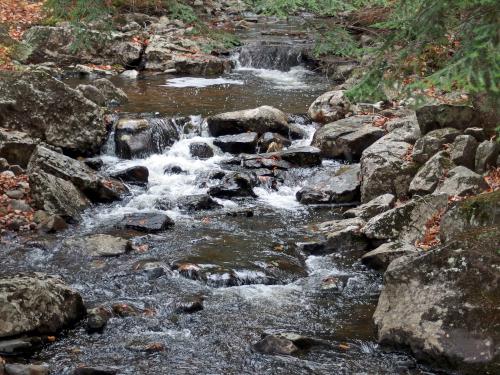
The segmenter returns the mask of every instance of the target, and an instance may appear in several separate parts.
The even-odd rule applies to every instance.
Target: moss
[[[487,222],[491,219],[489,215],[491,211],[495,206],[497,209],[500,204],[500,190],[485,194],[481,194],[470,198],[462,202],[460,206],[460,210],[468,221],[472,220],[474,218],[481,222]]]

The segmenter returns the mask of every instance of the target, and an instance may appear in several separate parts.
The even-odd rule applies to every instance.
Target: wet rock
[[[377,215],[386,211],[394,207],[395,200],[395,196],[391,194],[385,194],[375,198],[368,202],[357,207],[348,210],[342,215],[346,218],[352,218],[357,217],[366,221]]]
[[[182,167],[176,166],[169,166],[165,168],[164,173],[165,174],[183,174],[188,173],[181,168]]]
[[[354,202],[359,200],[359,195],[360,181],[359,177],[360,167],[358,163],[353,165],[345,166],[336,171],[323,171],[316,173],[306,181],[305,186],[297,192],[296,197],[299,202],[303,204],[342,203]]]
[[[275,132],[285,136],[289,136],[290,129],[288,125],[286,114],[275,108],[268,106],[264,106],[253,109],[224,113],[213,116],[207,118],[207,122],[210,134],[215,137],[226,135],[230,135],[250,132],[254,132],[259,134],[263,134],[267,132]]]
[[[297,352],[299,349],[292,341],[286,338],[275,335],[268,335],[258,342],[253,345],[253,348],[257,351],[263,354],[280,355],[291,355]]]
[[[496,166],[497,159],[500,153],[500,144],[495,141],[485,141],[480,143],[477,149],[475,159],[475,168],[476,172],[481,174],[486,172],[492,167]]]
[[[383,137],[364,151],[361,160],[361,201],[365,203],[378,196],[386,193],[390,193],[399,198],[405,197],[408,193],[410,183],[417,171],[417,167],[412,161],[408,161],[406,157],[411,147],[410,143],[389,140]]]
[[[226,211],[226,216],[235,217],[248,217],[246,218],[253,217],[254,215],[254,211],[251,209],[238,209],[234,210],[231,210],[227,212]]]
[[[437,105],[426,105],[416,110],[417,119],[422,133],[424,135],[433,130],[444,128],[454,128],[463,131],[468,128],[472,127],[477,123],[478,117],[476,112],[472,107],[466,106],[443,104]]]
[[[203,76],[218,76],[230,71],[232,67],[231,61],[227,59],[210,56],[205,56],[202,58],[198,58],[193,55],[192,57],[188,57],[176,58],[174,61],[174,67],[177,73],[181,74]]]
[[[447,243],[464,237],[464,233],[470,233],[473,235],[489,228],[498,231],[500,224],[500,191],[496,191],[491,193],[483,194],[469,198],[461,202],[446,212],[442,218],[440,228],[440,238],[443,243]],[[498,242],[498,235],[495,237]]]
[[[0,340],[0,354],[11,355],[19,355],[29,353],[41,346],[42,340],[38,337],[22,337],[20,338],[11,339],[5,340]],[[0,374],[2,374],[1,369],[1,362],[0,365]]]
[[[91,200],[95,202],[109,202],[121,199],[128,191],[125,185],[116,180],[105,178],[89,168],[83,163],[66,156],[53,151],[39,145],[33,154],[28,166],[28,172],[31,174],[42,171],[67,181],[71,181],[75,186]]]
[[[172,270],[175,270],[179,272],[179,274],[189,279],[196,280],[202,280],[203,276],[202,275],[202,271],[201,267],[196,264],[180,261],[182,262],[175,262],[172,266]]]
[[[180,198],[177,202],[178,206],[183,209],[194,211],[205,210],[210,210],[215,209],[223,207],[213,199],[207,194],[200,194],[198,195],[188,196]]]
[[[197,296],[192,296],[184,299],[176,304],[175,310],[179,313],[189,313],[189,314],[197,312],[203,310],[204,297],[200,295],[195,295]]]
[[[473,136],[476,140],[478,142],[482,142],[486,140],[486,135],[484,129],[481,127],[473,127],[465,129],[464,134],[467,135]]]
[[[73,372],[73,375],[116,375],[118,372],[118,370],[102,367],[91,367],[83,366],[85,367],[80,367],[76,368]]]
[[[488,185],[482,176],[462,166],[458,166],[449,171],[446,178],[436,190],[437,194],[443,193],[452,196],[460,196],[475,195],[489,188]]]
[[[116,87],[112,82],[105,78],[101,78],[96,80],[92,82],[92,85],[96,87],[100,91],[104,97],[107,104],[122,104],[127,102],[128,98],[124,91]]]
[[[99,107],[87,99],[78,91],[72,89],[64,83],[41,72],[8,72],[0,75],[0,127],[22,131],[32,137],[39,138],[49,144],[63,149],[73,154],[92,154],[98,152],[106,138],[107,132],[104,122],[103,113]]]
[[[113,257],[125,254],[133,248],[130,241],[122,238],[104,234],[97,234],[81,238],[66,240],[65,243],[67,246],[80,248],[90,255],[90,256]]]
[[[132,351],[138,352],[151,353],[162,352],[166,350],[166,348],[164,344],[159,342],[146,342],[142,339],[138,339],[130,342],[126,344],[126,348]]]
[[[314,255],[321,255],[328,254],[339,251],[353,251],[355,252],[367,250],[369,244],[367,238],[361,230],[365,224],[365,221],[358,218],[351,218],[353,219],[335,220],[323,223],[319,225],[319,230],[324,233],[325,233],[326,239],[322,248],[318,248],[319,252],[311,253]]]
[[[350,161],[355,160],[359,160],[364,150],[376,141],[385,135],[385,130],[372,126],[375,116],[355,116],[327,124],[317,130],[312,141],[312,145],[320,149],[322,156],[330,158],[342,158]]]
[[[165,197],[161,198],[160,198],[155,202],[154,207],[159,210],[167,211],[172,209],[175,207],[175,203],[169,198]]]
[[[266,132],[259,138],[258,142],[258,146],[260,150],[261,151],[268,152],[269,147],[273,143],[280,145],[284,147],[288,147],[291,145],[291,141],[287,138],[277,133],[267,132]]]
[[[111,308],[112,308],[113,313],[118,316],[123,318],[127,317],[136,316],[140,315],[141,311],[140,309],[132,305],[125,303],[114,303]]]
[[[379,246],[375,249],[370,251],[362,256],[361,259],[362,263],[369,267],[378,271],[385,271],[391,262],[396,259],[409,254],[415,254],[419,252],[416,247],[410,244],[398,242],[389,242]]]
[[[238,197],[251,197],[255,198],[256,194],[254,193],[253,188],[256,183],[254,177],[248,174],[244,173],[232,172],[234,173],[227,174],[222,180],[220,184],[212,187],[208,191],[208,195],[218,198],[227,199]]]
[[[189,145],[189,148],[191,156],[201,159],[206,159],[210,158],[214,156],[214,152],[211,146],[208,144],[204,142],[194,142]]]
[[[87,158],[83,161],[85,164],[86,165],[93,170],[97,171],[102,168],[104,164],[102,159],[99,157],[95,157],[93,158]]]
[[[32,171],[29,176],[30,190],[34,206],[39,209],[51,215],[59,215],[72,223],[80,220],[82,211],[90,205],[89,200],[70,182],[41,171]],[[47,221],[46,226],[49,231],[53,225]]]
[[[149,176],[149,171],[147,167],[141,166],[134,166],[111,174],[110,177],[121,181],[139,185],[147,185]]]
[[[14,275],[0,279],[0,337],[8,337],[27,333],[52,334],[80,320],[85,312],[81,296],[76,292],[68,287],[60,278],[40,273]]]
[[[436,188],[441,180],[445,177],[449,170],[454,167],[454,165],[449,158],[448,153],[443,150],[435,155],[420,169],[411,182],[409,189],[410,194],[415,195],[424,195],[432,193]]]
[[[224,152],[236,154],[243,153],[255,153],[258,138],[258,134],[254,132],[249,132],[245,133],[232,135],[221,136],[213,140],[214,145],[220,148]]]
[[[18,364],[5,364],[5,371],[6,375],[49,375],[49,368],[46,366],[28,364],[30,365]]]
[[[311,167],[321,165],[321,157],[319,148],[308,146],[292,148],[286,150],[277,152],[261,154],[257,157],[261,157],[265,159],[274,159],[279,161],[281,160],[289,163],[293,166],[300,167]]]
[[[28,165],[29,160],[32,154],[40,140],[32,138],[25,133],[13,130],[8,131],[0,128],[0,157],[5,158],[8,163],[12,165],[18,165],[24,168]]]
[[[321,123],[326,123],[342,119],[350,112],[351,104],[350,102],[344,94],[344,91],[338,90],[336,91],[331,91],[323,94],[312,103],[308,111],[309,116],[313,121]]]
[[[393,240],[398,239],[404,242],[412,244],[417,240],[421,240],[425,232],[425,226],[428,221],[433,215],[446,207],[448,200],[446,194],[432,195],[421,197],[417,197],[399,206],[378,215],[369,220],[362,230],[369,239],[378,240]]]
[[[475,160],[475,156],[478,145],[478,143],[474,137],[470,135],[459,135],[455,140],[451,146],[450,151],[450,158],[454,164],[464,166],[470,169],[474,169]]]
[[[87,310],[86,328],[87,332],[92,333],[101,332],[103,331],[112,315],[111,311],[107,308],[102,306],[91,309]]]
[[[383,344],[399,347],[408,347],[417,358],[433,363],[435,366],[451,368],[465,374],[498,373],[500,353],[497,344],[500,339],[498,327],[496,304],[491,302],[499,299],[497,286],[500,242],[498,236],[498,228],[483,227],[482,231],[463,232],[442,247],[427,252],[403,262],[393,262],[384,275],[384,284],[374,316],[374,321],[377,327],[379,341]]]
[[[126,228],[131,229],[142,232],[150,233],[154,233],[163,231],[173,226],[174,224],[173,220],[165,214],[150,212],[141,213],[126,214],[121,224]]]
[[[53,233],[60,232],[67,229],[69,227],[68,226],[65,219],[58,215],[49,215],[49,216],[41,221],[39,225],[39,229],[44,232],[47,233]]]
[[[174,123],[170,120],[161,118],[137,119],[125,119],[119,120],[115,130],[115,150],[118,156],[127,159],[138,158],[148,156],[157,153],[161,153],[169,146],[179,139],[179,135]]]
[[[154,260],[149,260],[141,260],[134,264],[133,269],[137,271],[142,271],[146,275],[149,280],[153,280],[158,278],[170,272],[167,266],[163,262],[153,259]]]
[[[107,101],[103,93],[96,87],[92,85],[87,85],[81,84],[76,87],[76,89],[82,93],[84,97],[91,101],[99,106],[106,106],[107,102]]]

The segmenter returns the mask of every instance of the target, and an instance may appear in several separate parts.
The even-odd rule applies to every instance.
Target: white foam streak
[[[207,79],[209,78],[187,77],[168,79],[166,85],[159,85],[162,86],[181,88],[193,87],[202,88],[211,86],[222,85],[243,85],[245,81],[221,78]]]

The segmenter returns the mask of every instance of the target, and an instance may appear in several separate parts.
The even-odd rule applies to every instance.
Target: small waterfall
[[[296,45],[279,43],[261,42],[255,42],[241,47],[239,51],[238,62],[240,66],[246,68],[267,69],[284,71],[288,71],[292,68],[306,63],[306,46],[302,45]]]

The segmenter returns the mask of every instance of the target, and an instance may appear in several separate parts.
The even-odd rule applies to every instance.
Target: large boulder
[[[482,176],[463,166],[457,166],[449,171],[445,179],[435,191],[438,194],[443,193],[452,196],[462,196],[475,195],[489,188],[488,185]]]
[[[478,120],[477,112],[472,107],[468,106],[443,104],[439,104],[437,105],[427,105],[417,109],[416,114],[422,134],[424,135],[433,130],[450,127],[463,131],[468,128],[475,126],[477,124]]]
[[[428,222],[433,216],[446,208],[448,201],[446,193],[438,195],[432,195],[421,197],[417,197],[399,206],[378,215],[369,220],[364,227],[363,231],[367,237],[373,240],[397,240],[412,244],[422,239],[426,231],[426,226]]]
[[[109,202],[121,199],[129,191],[124,184],[114,179],[103,177],[85,165],[84,163],[48,149],[42,146],[38,146],[32,156],[28,166],[28,170],[29,174],[36,173],[42,171],[72,183],[91,200],[97,202]]]
[[[39,138],[49,144],[55,146],[60,147],[72,154],[90,154],[97,153],[106,138],[107,132],[102,111],[99,106],[84,97],[80,91],[72,89],[64,83],[42,72],[0,72],[0,127],[22,131],[33,137]]]
[[[225,135],[238,134],[248,132],[254,132],[259,134],[263,134],[267,132],[275,132],[289,137],[290,128],[288,124],[288,118],[285,113],[275,108],[268,106],[262,106],[257,108],[253,109],[224,113],[208,117],[207,122],[210,134],[216,137]]]
[[[352,165],[344,166],[337,170],[332,170],[318,171],[306,181],[305,186],[298,191],[296,195],[297,200],[303,204],[347,203],[352,202],[359,201],[359,197],[360,177],[359,179],[360,167],[358,163]]]
[[[313,121],[321,123],[326,123],[342,119],[350,112],[351,103],[344,94],[344,91],[338,90],[336,91],[331,91],[323,94],[314,101],[309,108],[308,113],[309,116]]]
[[[175,56],[174,61],[174,67],[177,73],[181,74],[203,76],[219,76],[230,71],[232,67],[232,63],[229,59],[217,57],[215,56],[205,55],[201,58],[195,55],[188,56],[185,55],[181,56]]]
[[[66,327],[76,322],[84,316],[85,310],[81,296],[75,291],[68,287],[59,277],[39,273],[19,274],[1,278],[0,283],[0,338],[9,337],[24,334],[53,334]]]
[[[421,133],[419,125],[417,121],[415,113],[411,110],[408,114],[405,110],[401,115],[390,119],[385,123],[385,128],[389,134],[386,138],[395,141],[401,141],[413,144],[421,137]]]
[[[441,151],[435,155],[420,169],[411,182],[409,189],[410,194],[415,195],[424,195],[432,193],[436,188],[440,182],[454,165],[451,161],[447,152],[445,151]]]
[[[147,185],[149,177],[149,171],[147,167],[143,166],[134,166],[112,173],[110,176],[115,179],[119,180],[133,184],[142,185]]]
[[[31,172],[29,176],[30,190],[34,206],[39,209],[53,215],[58,215],[70,222],[75,222],[80,220],[81,211],[90,206],[90,202],[71,182],[44,172],[41,170]]]
[[[260,154],[256,158],[273,159],[289,163],[293,166],[300,167],[311,167],[321,165],[322,160],[321,159],[320,151],[318,148],[309,146],[304,146],[302,147],[292,148],[285,150],[276,152]]]
[[[126,214],[123,219],[120,225],[128,229],[136,230],[136,231],[148,233],[155,233],[163,231],[174,226],[174,221],[168,216],[166,214],[154,212],[137,212],[139,213]]]
[[[465,374],[492,374],[500,372],[500,325],[498,319],[498,301],[500,301],[500,290],[498,286],[498,270],[500,266],[498,224],[496,228],[483,228],[479,231],[461,232],[450,242],[441,247],[401,261],[391,263],[384,275],[384,284],[374,316],[374,320],[378,331],[378,338],[381,343],[410,349],[417,358],[433,362],[438,366],[456,369]]]
[[[365,203],[378,196],[383,194],[390,193],[399,198],[407,196],[410,183],[417,171],[417,165],[408,158],[412,145],[405,142],[388,139],[385,136],[379,140],[365,150],[363,152],[361,160],[361,201]]]
[[[362,231],[365,221],[358,218],[350,218],[352,219],[334,220],[322,223],[318,225],[319,232],[323,234],[324,240],[318,243],[314,243],[308,246],[303,246],[303,250],[314,255],[323,255],[341,251],[348,251],[361,252],[366,250],[369,246],[369,241]]]
[[[177,129],[172,120],[163,118],[131,119],[125,118],[119,120],[115,130],[115,150],[117,155],[123,158],[129,159],[143,157],[157,153],[161,153],[169,146],[179,139],[179,134]]]
[[[96,87],[102,94],[105,100],[106,104],[120,104],[128,102],[128,98],[124,91],[116,87],[112,82],[105,78],[101,78],[96,80],[92,82],[92,85]]]
[[[243,173],[233,172],[235,173],[230,173],[223,177],[223,178],[219,184],[211,187],[208,191],[208,195],[218,198],[226,199],[230,199],[238,197],[257,197],[253,189],[256,184],[255,176],[249,174]]]
[[[372,126],[375,116],[355,116],[327,124],[317,130],[312,141],[312,145],[321,149],[322,156],[332,158],[342,158],[350,161],[355,160],[359,160],[364,150],[376,141],[385,135],[385,131],[378,127]]]

